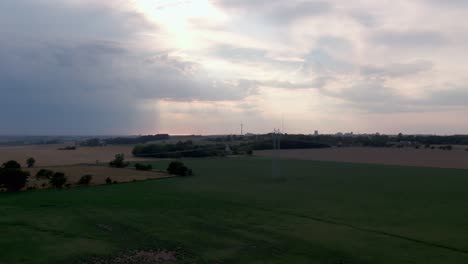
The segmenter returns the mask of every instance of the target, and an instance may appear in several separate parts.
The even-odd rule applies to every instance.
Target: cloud
[[[419,73],[428,71],[432,69],[433,65],[431,62],[422,60],[414,62],[406,63],[394,63],[387,65],[383,66],[379,66],[371,65],[361,66],[360,70],[361,74],[366,76],[391,77],[400,77],[411,76]]]
[[[0,20],[7,23],[10,29],[2,32],[0,50],[0,85],[2,92],[0,103],[8,110],[0,113],[0,129],[5,133],[45,134],[50,133],[81,134],[104,133],[123,134],[136,129],[143,131],[153,128],[158,121],[158,116],[154,109],[141,108],[145,101],[165,99],[182,101],[201,100],[241,100],[246,96],[255,92],[256,87],[247,81],[235,79],[219,79],[204,71],[200,64],[172,54],[159,47],[146,48],[142,45],[135,45],[140,39],[140,33],[160,34],[156,27],[138,13],[129,9],[119,10],[99,5],[74,6],[54,1],[7,1],[0,2]]]
[[[283,23],[289,23],[302,18],[320,15],[330,12],[333,7],[328,1],[294,1],[276,1],[254,0],[249,1],[243,0],[238,1],[236,0],[218,0],[213,2],[217,5],[228,10],[241,11],[247,11],[256,10],[258,16],[262,17],[272,22],[280,24]]]
[[[417,49],[426,48],[435,48],[440,47],[447,42],[446,38],[440,32],[430,31],[380,31],[373,35],[372,39],[375,44],[395,48],[413,48]]]
[[[426,0],[369,1],[313,0],[309,1],[223,0],[177,1],[161,5],[145,0],[124,1],[84,0],[2,0],[0,4],[0,104],[9,110],[0,112],[0,130],[4,133],[125,133],[155,130],[163,118],[167,128],[183,128],[178,122],[186,124],[193,108],[200,119],[208,119],[211,112],[218,120],[248,116],[254,122],[261,119],[264,125],[273,119],[274,105],[282,104],[303,121],[310,116],[306,109],[315,109],[317,120],[334,120],[333,113],[349,112],[349,119],[357,118],[353,111],[385,115],[392,112],[404,113],[455,108],[467,109],[466,51],[468,28],[461,23],[468,13],[466,1],[446,1]],[[185,111],[183,118],[172,110],[178,107]],[[169,113],[177,118],[162,117],[163,113]],[[293,125],[308,129],[304,122]],[[202,121],[213,125],[218,121]]]

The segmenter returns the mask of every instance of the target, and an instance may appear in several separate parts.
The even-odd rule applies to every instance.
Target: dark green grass
[[[458,170],[285,160],[279,162],[282,179],[274,179],[271,174],[272,160],[256,158],[214,159],[183,160],[196,173],[194,177],[159,180],[56,191],[39,191],[16,194],[0,194],[0,263],[71,263],[93,256],[108,256],[134,248],[166,248],[184,252],[188,263],[441,263],[468,263],[468,171]],[[154,169],[165,169],[169,161],[153,162]]]

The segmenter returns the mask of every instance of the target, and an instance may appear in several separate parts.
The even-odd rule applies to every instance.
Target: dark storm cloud
[[[147,110],[141,105],[144,101],[160,99],[183,100],[238,100],[255,91],[255,87],[243,81],[227,82],[211,78],[201,70],[197,64],[160,52],[156,55],[154,51],[137,48],[127,43],[136,39],[139,33],[155,32],[156,27],[148,22],[140,14],[127,11],[120,11],[100,6],[71,6],[58,1],[43,1],[5,0],[0,3],[0,86],[1,93],[0,133],[52,134],[82,134],[127,133],[134,128],[145,129],[154,127],[155,118],[153,110]]]

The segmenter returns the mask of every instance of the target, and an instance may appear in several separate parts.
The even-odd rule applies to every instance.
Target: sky
[[[114,135],[163,133],[178,134],[240,134],[240,124],[244,124],[244,132],[265,133],[277,128],[287,133],[340,132],[369,133],[468,134],[468,24],[464,22],[468,14],[468,1],[462,0],[355,0],[304,1],[242,0],[0,0],[0,134],[43,135]]]

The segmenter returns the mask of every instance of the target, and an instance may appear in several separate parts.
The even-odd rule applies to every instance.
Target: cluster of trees
[[[113,159],[110,163],[109,161],[109,166],[117,168],[124,168],[128,166],[130,164],[127,162],[125,162],[125,159],[124,154],[116,154],[114,160]]]
[[[146,164],[136,163],[135,165],[135,169],[138,170],[147,171],[151,171],[153,169],[151,164]]]
[[[29,177],[30,177],[30,173],[27,171],[23,171],[21,165],[16,161],[12,160],[2,164],[0,168],[0,188],[2,188],[9,192],[14,192],[19,191],[25,187]],[[49,181],[50,185],[56,188],[62,188],[67,181],[65,174],[60,172],[54,172],[50,170],[46,169],[41,169],[35,175],[36,179],[45,179]],[[33,167],[36,161],[32,158],[26,160],[28,167]]]
[[[87,139],[79,143],[82,146],[91,147],[102,146],[104,145],[99,138],[90,138],[92,139]]]
[[[77,149],[76,146],[67,146],[65,147],[57,149],[59,150],[76,150]]]
[[[433,135],[405,135],[400,133],[399,135],[393,136],[377,134],[365,135],[355,135],[351,136],[347,135],[300,135],[285,134],[281,135],[281,148],[313,148],[316,146],[306,146],[311,143],[332,146],[358,146],[381,147],[386,147],[395,142],[413,142],[422,145],[468,145],[468,135],[439,136]],[[217,142],[259,142],[263,150],[272,140],[272,134],[264,134],[251,137],[241,136],[231,136],[233,135],[211,138],[207,140]]]
[[[93,147],[104,146],[109,144],[114,145],[131,145],[142,144],[147,143],[153,141],[158,141],[169,140],[170,136],[167,134],[157,134],[155,135],[148,135],[136,137],[120,137],[104,139],[96,138],[91,138],[80,142],[81,146]]]
[[[174,144],[140,144],[134,147],[132,152],[134,156],[139,157],[171,158],[194,157],[202,157],[219,156],[224,155],[225,151],[225,144],[209,144],[201,145],[195,144],[189,140],[187,141],[180,141]]]
[[[447,146],[439,146],[439,149],[444,150],[448,150],[449,151],[453,149],[454,148],[450,145],[445,145]]]
[[[147,143],[153,141],[160,141],[169,140],[170,136],[167,134],[157,134],[155,135],[148,135],[136,137],[120,137],[103,140],[107,144],[119,145],[117,144],[142,144]]]
[[[41,169],[35,174],[36,179],[40,180],[40,179],[44,180],[48,180],[50,185],[55,188],[61,188],[66,184],[67,180],[67,178],[64,173],[60,172],[55,172],[51,170],[45,169]]]
[[[0,188],[4,188],[9,192],[13,192],[18,191],[25,187],[30,173],[22,170],[21,165],[17,162],[13,160],[1,164],[3,165],[0,168]]]
[[[174,161],[170,163],[167,169],[167,171],[169,174],[181,176],[193,176],[193,171],[186,166],[182,162],[178,161]]]

